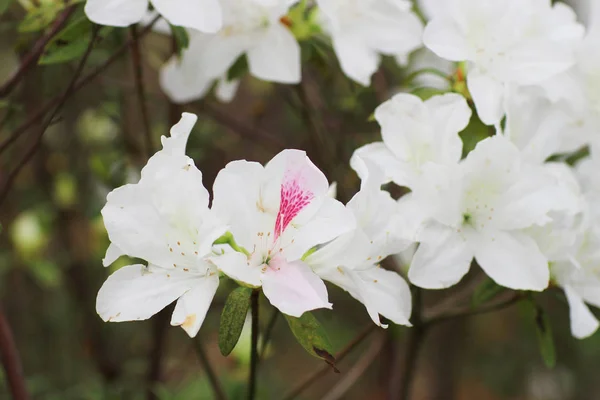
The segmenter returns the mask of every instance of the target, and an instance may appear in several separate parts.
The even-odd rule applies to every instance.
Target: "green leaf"
[[[327,335],[324,329],[315,317],[310,312],[306,312],[299,318],[292,317],[284,314],[292,332],[298,342],[309,354],[322,359],[330,365],[331,365],[335,372],[339,372],[335,366],[335,359],[332,353],[331,344]]]
[[[227,299],[221,315],[219,331],[219,348],[222,355],[226,356],[230,354],[235,347],[238,341],[242,331],[250,305],[250,299],[253,289],[243,287],[239,287],[230,293]]]
[[[476,288],[473,294],[471,301],[472,307],[477,307],[491,300],[504,291],[506,289],[497,284],[491,279],[488,278],[481,284]]]
[[[43,65],[67,62],[80,57],[84,54],[89,44],[91,39],[92,23],[85,17],[81,17],[70,24],[65,28],[56,36],[52,40],[46,47],[42,56],[40,57],[39,64]]]
[[[177,56],[181,56],[182,52],[189,47],[189,37],[188,33],[186,29],[180,26],[170,25],[171,31],[177,47]]]
[[[0,0],[0,15],[2,15],[8,8],[12,2],[12,0]]]
[[[535,321],[536,331],[541,355],[545,364],[549,368],[553,368],[556,363],[555,347],[551,328],[548,316],[540,306],[534,304],[536,312],[535,315]]]
[[[239,57],[229,69],[227,73],[227,81],[231,81],[242,78],[249,70],[247,58],[245,54],[244,54]]]
[[[23,33],[30,32],[37,32],[49,26],[55,19],[58,14],[65,6],[61,3],[57,2],[56,4],[52,3],[44,3],[37,7],[30,10],[26,15],[19,25],[18,31]]]

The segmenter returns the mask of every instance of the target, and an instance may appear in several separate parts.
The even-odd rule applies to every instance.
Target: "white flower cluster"
[[[113,190],[102,213],[112,243],[104,261],[107,266],[124,254],[149,262],[120,269],[107,280],[98,297],[98,313],[107,321],[146,319],[178,298],[171,324],[180,325],[192,336],[198,332],[222,274],[248,287],[261,288],[268,300],[284,314],[295,316],[316,308],[331,308],[323,279],[341,287],[364,304],[374,322],[381,326],[380,315],[398,324],[410,325],[411,299],[408,285],[398,274],[378,267],[382,259],[418,243],[407,277],[413,285],[429,289],[447,288],[461,281],[474,260],[496,284],[516,290],[542,291],[552,284],[563,288],[571,310],[571,329],[578,339],[591,335],[600,324],[585,303],[600,307],[600,33],[579,24],[573,11],[566,5],[545,0],[429,0],[425,30],[405,0],[318,0],[319,18],[348,77],[367,86],[383,55],[403,57],[421,43],[466,77],[466,90],[434,96],[425,101],[411,94],[400,93],[377,108],[375,117],[381,127],[382,140],[357,149],[349,163],[362,179],[361,189],[346,206],[328,195],[329,182],[301,150],[285,150],[264,166],[243,160],[230,163],[216,177],[211,208],[201,173],[185,154],[185,146],[196,117],[187,113],[143,170],[140,182]],[[246,53],[250,72],[261,79],[289,83],[300,81],[300,49],[282,18],[295,1],[261,0],[151,1],[156,10],[172,23],[198,29],[181,61],[173,58],[162,71],[162,87],[177,102],[199,98],[219,79],[224,94],[232,94],[225,73],[240,55]],[[87,0],[87,12],[101,22],[124,25],[141,19],[148,1]],[[468,100],[472,100],[478,118],[495,132],[463,157],[463,143],[459,135],[474,117]],[[381,186],[391,181],[411,191],[396,201]],[[191,18],[187,3],[202,4],[202,10],[215,18]],[[566,156],[587,146],[590,155],[571,166]],[[117,6],[132,13],[107,22]]]

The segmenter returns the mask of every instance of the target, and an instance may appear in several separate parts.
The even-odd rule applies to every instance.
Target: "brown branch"
[[[227,398],[218,378],[211,364],[199,338],[192,339],[196,352],[198,356],[199,360],[203,367],[207,376],[212,389],[216,400],[226,400]]]
[[[382,350],[385,342],[385,336],[381,334],[371,343],[369,348],[345,375],[343,379],[328,392],[321,400],[337,400],[343,398],[344,394],[351,388],[364,373],[367,369],[375,360]]]
[[[28,400],[29,396],[27,391],[20,358],[9,324],[2,309],[0,307],[0,354],[1,360],[12,396],[14,400]]]
[[[258,349],[259,323],[259,298],[260,292],[258,289],[254,289],[251,295],[251,340],[250,369],[247,392],[247,396],[248,400],[255,400],[258,362],[259,362]]]
[[[77,6],[73,5],[65,9],[58,17],[51,26],[47,33],[38,39],[33,45],[31,49],[24,57],[18,69],[0,88],[0,99],[7,97],[14,89],[23,78],[28,70],[34,65],[35,65],[43,53],[46,46],[52,39],[64,26],[75,10]]]
[[[170,306],[157,313],[152,320],[152,344],[148,362],[149,366],[146,378],[147,386],[147,400],[158,400],[158,396],[154,393],[154,385],[156,382],[160,382],[162,373],[162,361],[164,353],[166,341],[165,338],[168,326],[170,316],[173,311],[173,307]]]
[[[58,95],[47,102],[27,120],[17,128],[13,132],[5,141],[0,144],[0,154],[26,131],[33,126],[49,112],[54,107],[61,102],[61,95]],[[114,53],[107,60],[97,67],[90,73],[77,82],[73,88],[73,94],[91,82],[111,65],[130,48],[132,41],[131,39],[126,42]],[[157,16],[151,23],[139,32],[138,39],[150,32],[155,23],[156,23],[161,16]]]
[[[411,319],[412,327],[409,331],[405,349],[404,357],[402,361],[402,367],[399,379],[399,383],[400,391],[396,397],[391,397],[401,400],[409,400],[420,351],[422,347],[425,336],[427,332],[427,327],[422,320],[422,289],[414,287],[413,294],[413,314]]]
[[[140,39],[136,26],[130,26],[131,38],[131,45],[133,70],[134,74],[136,91],[139,103],[142,120],[144,137],[146,146],[146,150],[148,157],[151,157],[154,151],[153,146],[151,129],[146,95],[143,78],[143,62],[140,47]]]
[[[220,124],[230,129],[234,132],[248,139],[254,140],[270,148],[275,151],[280,151],[286,148],[286,144],[281,138],[259,128],[253,127],[245,123],[232,118],[213,104],[207,102],[203,102],[200,108],[201,111]]]
[[[21,161],[17,165],[15,169],[9,173],[0,193],[0,205],[4,202],[14,182],[22,169],[31,159],[37,151],[41,143],[43,135],[47,129],[52,123],[57,114],[58,114],[74,90],[75,84],[79,76],[80,76],[92,50],[98,34],[100,27],[95,25],[93,29],[91,40],[75,72],[71,81],[68,86],[60,97],[58,103],[51,115],[38,131],[33,144],[25,154]]]
[[[331,370],[331,366],[327,364],[313,373],[303,380],[283,397],[284,400],[292,400],[298,396],[320,378],[324,376]],[[376,325],[369,322],[369,325],[343,349],[335,355],[335,359],[339,363],[356,347],[376,329]]]

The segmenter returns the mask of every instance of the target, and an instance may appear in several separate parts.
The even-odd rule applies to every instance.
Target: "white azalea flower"
[[[170,24],[194,29],[209,33],[217,32],[221,27],[221,8],[219,0],[87,0],[84,10],[87,16],[91,21],[101,25],[124,27],[137,23],[143,20],[148,10],[150,3]]]
[[[162,68],[160,75],[160,83],[166,94],[175,102],[183,103],[202,98],[217,80],[225,79],[226,73],[239,57],[246,55],[250,74],[259,79],[275,82],[292,84],[301,82],[301,72],[300,48],[292,33],[280,19],[287,13],[289,8],[295,1],[287,0],[279,0],[267,2],[263,0],[221,0],[223,11],[223,29],[215,34],[191,33],[189,46],[183,53],[181,59],[174,57]],[[231,98],[235,85],[220,89],[225,98]]]
[[[553,6],[549,0],[449,0],[439,4],[445,11],[436,13],[424,30],[424,44],[441,57],[453,61],[468,61],[467,84],[481,120],[490,125],[499,123],[505,113],[504,100],[508,95],[509,85],[536,85],[564,71],[573,65],[575,44],[582,38],[584,30],[576,21],[575,13],[566,5],[559,3]]]
[[[523,161],[518,149],[503,136],[496,136],[484,140],[457,166],[443,167],[439,165],[431,164],[407,202],[422,215],[427,216],[417,238],[420,244],[409,269],[409,278],[414,284],[426,288],[444,288],[456,284],[468,271],[473,257],[484,270],[498,284],[512,289],[540,291],[547,287],[549,278],[548,262],[534,240],[523,230],[535,225],[544,225],[550,221],[549,212],[566,207],[562,198],[556,197],[556,178],[543,168]]]
[[[383,142],[376,142],[357,149],[351,160],[351,165],[364,180],[365,172],[359,159],[368,160],[377,165],[383,170],[385,177],[399,185],[411,188],[419,182],[423,166],[429,163],[435,163],[443,165],[457,164],[462,154],[462,142],[458,133],[466,127],[471,117],[471,111],[463,97],[457,94],[447,94],[433,97],[426,101],[410,94],[398,94],[378,107],[375,112],[375,117],[381,126]]]
[[[378,69],[381,59],[381,54],[396,56],[401,54],[406,55],[421,46],[422,24],[418,17],[410,10],[411,6],[410,2],[403,0],[317,0],[323,27],[326,32],[331,35],[334,49],[344,73],[350,78],[364,86],[369,86],[372,74]]]
[[[104,265],[109,265],[123,254],[148,261],[148,266],[138,264],[123,267],[112,274],[99,291],[96,305],[98,314],[106,321],[116,322],[148,319],[173,301],[178,300],[170,324],[180,326],[192,337],[196,335],[202,323],[219,283],[218,269],[206,258],[210,255],[213,242],[226,231],[226,226],[218,222],[208,207],[209,194],[202,184],[202,175],[190,158],[185,155],[186,142],[197,117],[192,114],[184,113],[181,121],[171,129],[171,138],[162,137],[163,149],[155,154],[144,168],[139,182],[118,188],[110,193],[102,213],[111,243],[104,260]]]
[[[231,162],[217,176],[214,186],[213,210],[229,224],[229,228],[238,245],[246,250],[227,252],[212,259],[219,269],[233,279],[253,287],[261,287],[268,300],[284,314],[297,317],[307,311],[319,308],[331,308],[324,283],[302,259],[303,255],[317,245],[330,241],[353,228],[355,223],[350,212],[338,201],[328,196],[329,185],[325,176],[308,158],[302,150],[285,150],[272,159],[266,166],[244,160]]]
[[[411,243],[395,234],[397,205],[388,192],[382,191],[379,184],[380,179],[371,175],[378,172],[375,166],[369,166],[370,176],[363,180],[361,189],[346,206],[353,214],[358,224],[356,228],[332,241],[307,257],[306,261],[320,277],[344,289],[365,305],[369,315],[377,325],[383,326],[378,315],[382,315],[397,324],[410,325],[411,303],[411,294],[408,285],[398,273],[381,269],[378,263],[388,255],[398,253],[406,249]]]

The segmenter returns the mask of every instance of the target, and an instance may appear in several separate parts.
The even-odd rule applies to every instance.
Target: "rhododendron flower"
[[[323,27],[325,31],[331,35],[334,49],[339,60],[344,73],[353,80],[365,86],[369,86],[372,74],[378,69],[381,59],[381,54],[396,56],[402,55],[401,58],[421,46],[421,38],[423,27],[418,17],[410,10],[411,6],[410,2],[403,0],[317,0]]]
[[[183,103],[202,98],[216,81],[221,80],[220,86],[227,83],[226,73],[239,57],[246,55],[250,74],[257,78],[268,81],[283,83],[299,83],[301,79],[300,47],[290,30],[280,19],[287,13],[289,8],[295,1],[285,0],[266,1],[262,0],[222,0],[223,14],[223,29],[215,34],[192,33],[189,46],[183,53],[181,58],[173,57],[161,70],[160,79],[161,85],[166,94],[175,102]],[[232,86],[220,88],[229,91],[224,97],[232,97],[231,89],[235,90],[235,81]]]
[[[124,27],[142,21],[146,14],[150,3],[170,24],[196,29],[203,32],[212,33],[218,31],[221,27],[221,8],[219,0],[86,0],[85,13],[91,21],[101,25]]]
[[[240,249],[215,256],[211,260],[227,275],[240,283],[254,287],[262,287],[263,292],[272,304],[285,314],[298,317],[307,311],[319,308],[331,308],[325,285],[301,257],[315,246],[330,241],[353,228],[355,222],[350,212],[338,201],[328,196],[329,185],[325,176],[308,158],[302,150],[285,150],[272,159],[266,166],[242,160],[229,163],[217,176],[213,190],[214,194],[213,209],[222,220],[229,224],[229,229]]]
[[[410,325],[411,303],[411,294],[408,285],[398,273],[386,270],[380,267],[379,263],[389,255],[398,253],[406,249],[412,243],[396,235],[397,219],[397,204],[386,191],[382,191],[379,184],[381,177],[377,167],[368,163],[364,166],[370,173],[362,183],[361,189],[348,203],[346,207],[351,211],[357,222],[356,228],[325,245],[307,257],[306,261],[320,277],[344,289],[365,305],[369,315],[378,326],[388,327],[381,323],[379,314],[397,324]]]
[[[484,140],[457,166],[430,165],[419,186],[414,188],[409,204],[426,218],[416,238],[420,243],[410,267],[409,278],[414,284],[426,288],[445,288],[457,283],[468,271],[474,257],[482,269],[498,284],[512,289],[540,291],[547,287],[549,279],[548,261],[535,242],[524,230],[535,225],[543,225],[551,221],[548,213],[568,206],[560,196],[556,196],[557,178],[541,167],[525,162],[516,147],[503,136],[496,136]]]
[[[148,265],[135,264],[120,268],[110,276],[99,291],[96,305],[98,314],[106,321],[116,322],[148,319],[173,301],[178,300],[171,321],[171,325],[180,325],[191,337],[195,336],[200,328],[219,283],[219,276],[216,267],[206,257],[211,254],[213,242],[226,231],[226,226],[218,222],[208,207],[209,194],[202,184],[202,174],[185,154],[186,141],[196,120],[196,115],[185,113],[180,122],[172,128],[170,138],[162,137],[163,149],[155,154],[143,169],[139,183],[121,186],[110,193],[102,213],[111,243],[104,260],[104,265],[111,265],[121,254],[146,260]]]
[[[471,111],[463,97],[457,94],[447,94],[433,97],[426,101],[410,94],[398,94],[378,107],[375,112],[375,117],[381,126],[383,142],[376,142],[357,149],[351,160],[351,165],[363,179],[364,177],[363,163],[357,159],[367,160],[377,165],[383,170],[385,177],[399,185],[412,188],[420,178],[423,166],[429,163],[448,165],[456,164],[460,160],[462,153],[462,141],[458,134],[468,125],[471,115]]]
[[[581,40],[585,29],[576,22],[576,16],[568,6],[558,3],[553,6],[549,0],[448,0],[438,4],[444,10],[436,13],[424,30],[424,44],[441,57],[453,61],[467,61],[467,84],[481,120],[487,124],[498,124],[505,113],[504,102],[512,85],[537,85],[573,66],[575,44]]]

